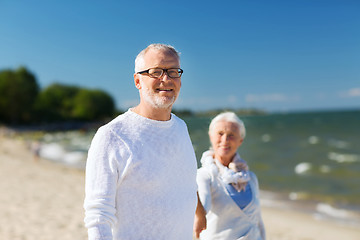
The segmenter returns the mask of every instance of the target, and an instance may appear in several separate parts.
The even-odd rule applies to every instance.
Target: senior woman
[[[213,239],[231,240],[238,239],[265,240],[265,230],[261,215],[259,200],[259,190],[258,181],[256,175],[248,169],[247,163],[241,159],[237,151],[244,139],[246,134],[243,122],[232,112],[227,112],[217,115],[211,122],[209,128],[209,134],[211,145],[210,150],[204,152],[201,159],[202,167],[198,170],[197,181],[200,199],[206,211],[207,225],[207,229],[201,232],[200,239],[204,240]]]

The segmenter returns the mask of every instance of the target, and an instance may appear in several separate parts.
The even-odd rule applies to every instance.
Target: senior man
[[[192,239],[194,216],[196,211],[196,227],[195,231],[197,236],[201,230],[205,228],[205,212],[197,196],[196,171],[196,159],[192,145],[185,122],[171,113],[172,107],[178,96],[181,86],[181,78],[183,71],[180,67],[180,59],[179,54],[172,46],[161,44],[151,44],[136,56],[134,78],[135,86],[139,90],[140,100],[139,104],[100,128],[94,136],[89,150],[86,169],[85,225],[88,229],[88,235],[90,240],[151,239],[157,240],[166,239],[177,240]]]

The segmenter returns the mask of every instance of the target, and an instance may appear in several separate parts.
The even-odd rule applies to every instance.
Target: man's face
[[[215,124],[209,135],[213,150],[214,150],[215,156],[223,165],[227,166],[232,160],[238,148],[242,144],[242,140],[240,134],[237,124],[230,122],[224,121],[220,121]]]
[[[155,108],[169,108],[173,105],[179,94],[181,86],[181,78],[171,78],[165,73],[159,78],[154,78],[149,76],[145,74],[135,74],[135,86],[139,89],[140,93],[141,99]],[[151,49],[144,55],[144,66],[142,70],[146,70],[150,68],[159,68],[163,69],[176,68],[180,68],[180,64],[176,56],[168,52]]]

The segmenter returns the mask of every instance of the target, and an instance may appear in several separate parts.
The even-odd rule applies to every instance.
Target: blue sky
[[[180,109],[203,110],[218,108],[257,108],[269,111],[283,111],[352,108],[360,108],[360,0],[281,0],[187,1],[155,1],[65,0],[61,1],[49,0],[0,0],[0,69],[10,68],[15,69],[21,65],[33,72],[42,88],[56,82],[106,90],[115,100],[118,108],[123,110],[138,103],[138,92],[133,83],[134,61],[137,54],[150,43],[158,42],[171,44],[181,52],[183,72],[181,94],[174,108]]]

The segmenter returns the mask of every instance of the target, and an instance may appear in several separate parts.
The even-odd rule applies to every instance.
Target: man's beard
[[[155,108],[167,109],[172,107],[172,106],[175,102],[177,97],[178,96],[174,95],[170,97],[164,96],[160,96],[156,94],[148,88],[144,88],[143,95],[144,100]]]

